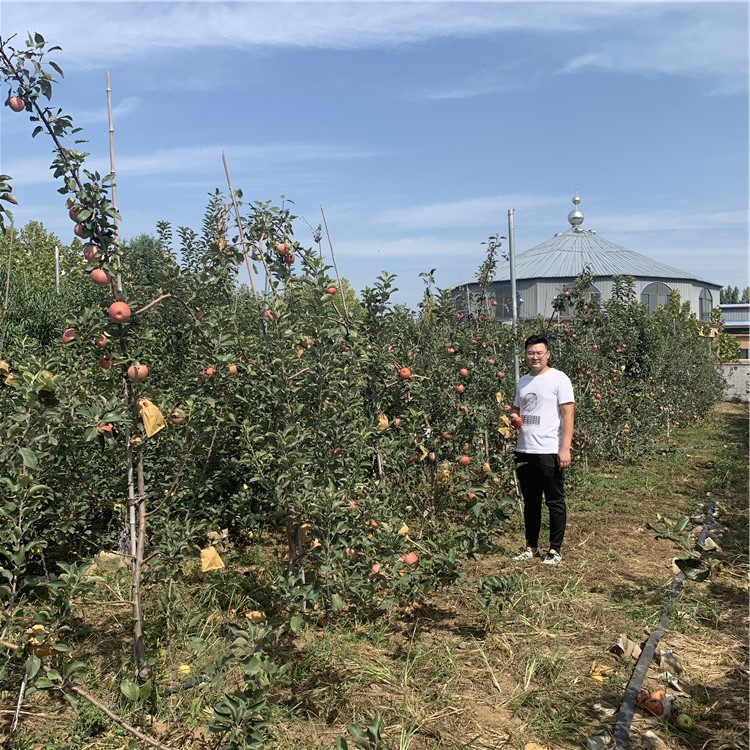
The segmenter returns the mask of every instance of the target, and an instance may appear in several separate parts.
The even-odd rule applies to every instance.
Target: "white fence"
[[[750,399],[750,362],[743,361],[738,363],[722,365],[723,374],[727,382],[727,386],[724,396],[724,401],[739,401],[747,403]]]

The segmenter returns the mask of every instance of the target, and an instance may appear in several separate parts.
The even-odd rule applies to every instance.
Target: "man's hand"
[[[571,454],[570,450],[565,450],[561,449],[557,455],[558,461],[558,465],[561,470],[568,468],[571,464]]]

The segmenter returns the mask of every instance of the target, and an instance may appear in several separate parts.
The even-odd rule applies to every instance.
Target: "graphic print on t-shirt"
[[[521,412],[524,423],[528,426],[540,424],[540,415],[534,413],[536,409],[538,401],[537,393],[527,392],[523,394],[521,408]]]

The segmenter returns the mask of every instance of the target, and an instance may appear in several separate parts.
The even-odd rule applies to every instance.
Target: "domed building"
[[[673,291],[679,292],[681,303],[687,302],[700,321],[709,321],[712,307],[718,305],[721,285],[699,279],[690,274],[658,262],[603,238],[592,229],[583,229],[584,216],[579,207],[581,200],[577,194],[572,200],[574,206],[568,215],[569,229],[516,256],[515,267],[518,319],[530,320],[540,316],[547,318],[553,314],[553,301],[562,291],[573,286],[578,275],[587,268],[594,278],[590,291],[604,301],[611,298],[615,276],[628,276],[634,280],[636,297],[651,311],[665,304]],[[499,264],[494,280],[489,285],[488,293],[492,303],[491,312],[497,319],[510,321],[513,317],[509,261]],[[467,302],[479,289],[477,281],[460,283],[452,291],[459,307],[467,308]]]

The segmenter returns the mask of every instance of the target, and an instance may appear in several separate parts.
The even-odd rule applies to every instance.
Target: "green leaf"
[[[35,681],[34,685],[37,689],[41,690],[48,689],[53,686],[54,683],[47,677],[40,677]]]
[[[690,521],[689,517],[685,516],[680,518],[675,522],[674,531],[677,533],[682,532],[686,528]]]
[[[31,681],[36,675],[38,673],[42,663],[40,658],[34,654],[31,654],[27,659],[25,667],[25,676],[27,681]]]
[[[78,673],[84,671],[86,668],[86,664],[80,661],[74,661],[64,666],[63,672],[66,678],[68,678],[73,676]]]
[[[140,697],[140,689],[137,683],[127,680],[123,680],[120,684],[120,690],[127,699],[134,702]]]
[[[303,622],[303,618],[300,614],[296,614],[291,618],[290,623],[290,628],[293,634],[297,634],[300,632]]]
[[[197,654],[203,653],[206,649],[207,645],[206,641],[200,638],[196,637],[189,638],[190,648]]]
[[[344,601],[342,597],[338,594],[333,594],[331,598],[331,605],[334,611],[338,613],[344,608]]]
[[[75,696],[71,694],[64,693],[64,698],[66,699],[73,709],[78,709],[79,699]]]
[[[28,448],[23,447],[18,450],[22,458],[23,464],[25,467],[33,471],[37,468],[37,460],[34,451]]]

